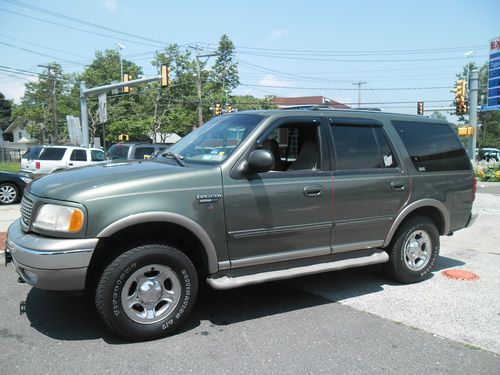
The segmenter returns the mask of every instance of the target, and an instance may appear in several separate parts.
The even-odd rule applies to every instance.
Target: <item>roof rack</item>
[[[328,105],[326,104],[314,104],[312,105],[299,105],[280,108],[282,110],[307,110],[320,110],[329,109]]]

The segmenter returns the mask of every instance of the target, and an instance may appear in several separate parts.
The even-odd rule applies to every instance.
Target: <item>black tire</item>
[[[414,283],[422,281],[431,276],[431,272],[439,255],[440,244],[438,231],[433,221],[426,217],[422,216],[416,216],[404,223],[397,231],[392,241],[390,246],[386,249],[389,255],[389,261],[387,264],[387,269],[390,275],[396,280],[402,283]]]
[[[195,303],[198,289],[197,273],[193,264],[187,256],[174,247],[159,244],[139,246],[129,250],[119,256],[105,268],[97,284],[95,299],[95,304],[98,312],[105,323],[113,332],[126,339],[136,341],[150,340],[167,336],[177,330],[189,315]],[[170,304],[161,298],[168,293],[175,297]],[[169,275],[167,279],[163,281],[161,275]],[[153,317],[156,312],[160,315]]]
[[[6,182],[0,184],[0,204],[4,205],[8,204],[12,204],[16,203],[19,199],[20,196],[19,189],[15,184]]]

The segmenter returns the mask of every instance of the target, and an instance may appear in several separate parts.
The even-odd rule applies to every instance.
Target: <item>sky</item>
[[[61,64],[65,72],[79,72],[93,60],[96,50],[117,49],[122,45],[122,57],[141,66],[145,75],[158,74],[150,64],[155,52],[174,42],[184,48],[197,45],[205,52],[213,51],[223,33],[227,34],[235,46],[241,85],[232,94],[250,94],[261,98],[267,95],[288,96],[320,95],[356,107],[358,102],[358,85],[352,83],[362,81],[361,106],[378,107],[391,112],[416,113],[417,101],[424,101],[426,109],[450,106],[453,99],[453,87],[456,75],[468,61],[481,65],[488,61],[488,40],[500,36],[500,0],[384,1],[294,1],[266,0],[239,1],[82,0],[0,0],[0,92],[17,103],[23,94],[25,82],[37,79],[25,72],[42,73],[41,66],[54,61]],[[22,70],[26,74],[14,73],[12,68]],[[213,56],[208,62],[208,68],[213,61]]]

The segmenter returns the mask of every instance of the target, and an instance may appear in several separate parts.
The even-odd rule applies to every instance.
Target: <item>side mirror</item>
[[[248,161],[247,168],[247,172],[252,173],[262,173],[267,172],[271,170],[274,164],[274,157],[269,151],[262,149],[255,149],[250,155]]]

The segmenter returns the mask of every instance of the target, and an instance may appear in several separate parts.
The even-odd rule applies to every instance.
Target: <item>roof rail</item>
[[[327,104],[315,104],[311,105],[299,105],[280,108],[282,110],[314,110],[327,109],[329,108]]]

